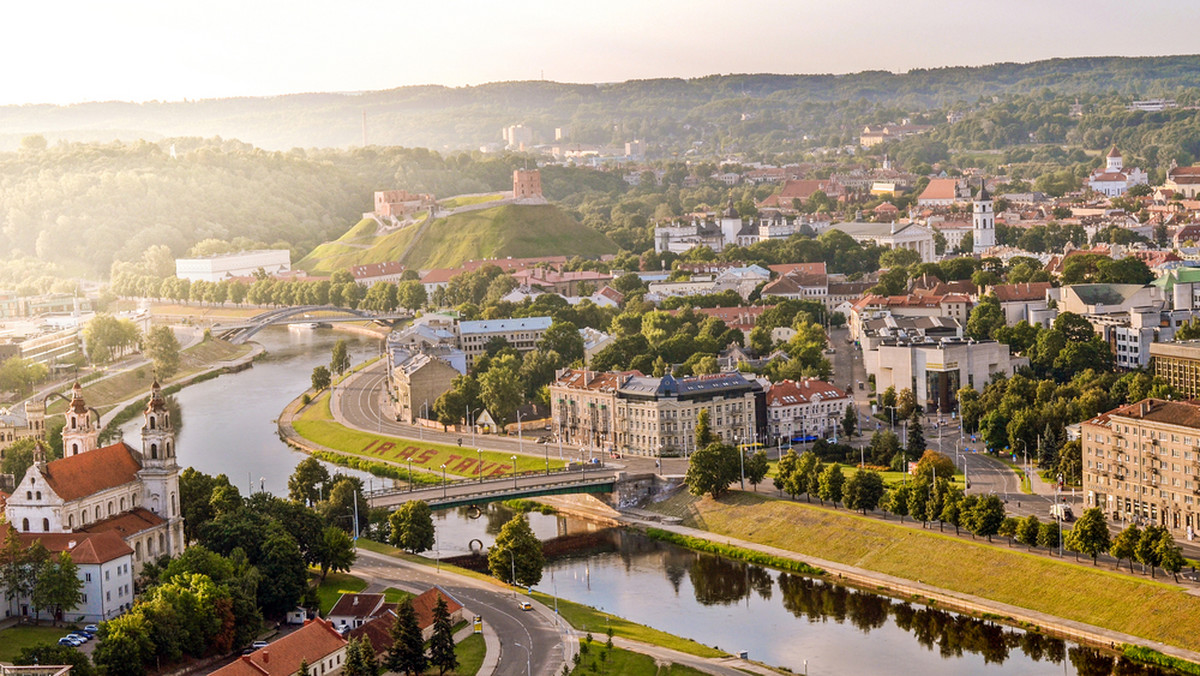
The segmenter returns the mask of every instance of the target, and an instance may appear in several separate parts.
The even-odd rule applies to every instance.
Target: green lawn
[[[696,499],[684,492],[650,508],[683,518],[686,525],[835,562],[847,564],[1068,619],[1106,628],[1192,650],[1200,649],[1200,637],[1192,629],[1196,617],[1200,617],[1200,598],[1172,584],[1121,574],[1104,566],[1094,567],[1086,560],[1077,564],[1069,553],[1064,561],[1009,548],[997,538],[996,545],[954,537],[936,531],[902,526],[897,523],[810,504],[736,492],[720,501]]]
[[[363,591],[368,586],[365,581],[357,577],[344,573],[331,572],[317,588],[320,611],[322,615],[326,615],[343,593],[353,593]]]
[[[559,598],[558,603],[559,613],[565,620],[579,631],[592,633],[602,644],[605,637],[606,627],[611,626],[615,635],[659,646],[702,657],[724,657],[726,653],[699,643],[690,639],[678,637],[610,614],[604,613],[588,606]],[[549,608],[554,608],[554,600],[552,596],[539,592],[534,592],[532,596]]]
[[[684,665],[674,664],[659,665],[653,657],[620,648],[606,649],[603,637],[599,637],[586,647],[587,653],[581,655],[581,661],[571,672],[572,676],[584,676],[594,674],[611,674],[623,676],[700,676],[705,673]],[[586,639],[581,644],[581,651],[586,646]]]
[[[911,476],[902,471],[878,471],[887,486],[897,485],[906,480],[911,480]],[[767,477],[759,489],[766,488],[770,490],[775,490],[772,481],[777,474],[778,461],[770,461]],[[842,467],[844,476],[848,479],[857,471],[857,465],[842,463],[836,463]],[[960,472],[953,476],[953,483],[963,489],[963,476]],[[801,452],[797,447],[797,454]]]
[[[468,206],[505,199],[506,195],[503,193],[493,193],[493,194],[453,197],[440,201],[439,205],[443,208],[448,210],[461,207]]]
[[[329,396],[324,394],[293,421],[293,426],[298,434],[309,440],[340,452],[392,463],[399,467],[407,468],[410,459],[414,469],[429,469],[440,473],[441,467],[445,463],[447,476],[458,478],[473,478],[480,469],[484,478],[511,476],[513,468],[510,452],[483,451],[480,455],[472,449],[425,441],[417,441],[350,429],[334,421],[329,409]],[[535,456],[517,455],[516,468],[518,472],[545,470],[547,460]],[[564,467],[564,461],[552,458],[549,465],[553,469]]]
[[[23,649],[44,643],[54,643],[71,631],[64,627],[52,627],[47,626],[17,626],[6,629],[0,631],[0,662],[12,662],[20,653]]]
[[[455,651],[459,664],[458,668],[451,673],[455,676],[475,676],[479,671],[486,653],[485,642],[482,634],[473,634],[456,645]],[[430,669],[427,674],[437,674],[437,669]]]

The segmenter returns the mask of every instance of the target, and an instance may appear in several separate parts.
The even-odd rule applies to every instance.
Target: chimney
[[[269,653],[269,649],[263,647],[262,652],[262,657],[264,664],[269,663],[270,656]]]

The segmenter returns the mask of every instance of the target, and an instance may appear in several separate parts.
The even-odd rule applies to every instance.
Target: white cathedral
[[[84,601],[74,612],[66,612],[68,618],[107,619],[128,608],[132,601],[132,581],[146,563],[164,555],[178,555],[184,548],[183,522],[179,506],[178,465],[176,460],[174,430],[159,384],[154,382],[145,412],[140,451],[122,442],[99,448],[99,415],[84,402],[80,385],[75,383],[63,430],[63,458],[47,462],[44,447],[39,443],[33,463],[5,505],[5,519],[27,545],[37,540],[52,551],[69,551],[85,580]],[[5,614],[25,614],[29,611],[16,599]]]

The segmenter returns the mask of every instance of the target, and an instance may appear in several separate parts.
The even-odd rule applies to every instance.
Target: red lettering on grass
[[[490,476],[502,476],[511,473],[511,467],[506,465],[500,465],[490,473]]]
[[[414,446],[407,446],[402,450],[397,452],[397,457],[409,458],[416,452],[420,449]]]
[[[375,454],[381,456],[387,451],[393,448],[396,445],[392,442],[384,442],[379,445],[375,450]]]
[[[379,443],[378,439],[372,440],[369,444],[365,446],[362,450],[363,453],[367,453],[375,444]]]
[[[455,472],[461,474],[466,473],[472,466],[476,464],[477,460],[475,459],[466,458],[455,467],[453,468]],[[470,474],[474,474],[474,472],[469,472]]]
[[[425,464],[431,459],[437,455],[437,451],[432,449],[424,449],[420,454],[414,461],[419,464]]]

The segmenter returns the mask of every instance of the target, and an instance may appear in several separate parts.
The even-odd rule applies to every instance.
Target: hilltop
[[[1094,57],[915,70],[904,73],[869,71],[852,74],[762,74],[716,75],[691,79],[666,78],[603,84],[584,84],[537,81],[491,83],[472,87],[417,86],[358,93],[321,93],[172,102],[99,102],[66,106],[30,105],[0,107],[0,148],[15,148],[21,136],[40,132],[52,139],[107,141],[176,136],[218,136],[239,139],[270,150],[360,145],[363,114],[367,114],[368,143],[453,150],[499,141],[501,126],[522,123],[551,139],[556,126],[568,129],[570,142],[601,143],[612,141],[614,125],[624,138],[646,138],[682,149],[697,141],[712,140],[712,129],[739,136],[787,130],[798,135],[840,135],[872,115],[883,116],[866,123],[885,123],[898,112],[941,108],[998,96],[1052,92],[1058,96],[1183,97],[1200,83],[1200,56]]]
[[[617,246],[604,235],[582,224],[555,205],[504,204],[494,207],[460,211],[428,221],[424,215],[414,224],[393,231],[380,233],[372,219],[363,219],[338,239],[319,246],[295,265],[314,274],[327,274],[356,265],[398,260],[411,269],[427,269],[456,266],[473,259],[558,255],[591,257],[617,252]]]

